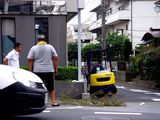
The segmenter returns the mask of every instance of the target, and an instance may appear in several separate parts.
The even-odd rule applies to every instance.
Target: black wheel
[[[113,89],[110,91],[114,94],[118,93],[117,92],[117,89],[115,85],[113,85]]]

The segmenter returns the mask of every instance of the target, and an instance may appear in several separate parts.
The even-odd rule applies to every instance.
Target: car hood
[[[13,66],[3,65],[1,63],[0,68],[0,89],[2,89],[14,83],[19,81],[20,83],[21,81],[26,82],[30,81],[33,82],[42,83],[42,81],[38,76],[31,72],[23,69],[12,67]]]

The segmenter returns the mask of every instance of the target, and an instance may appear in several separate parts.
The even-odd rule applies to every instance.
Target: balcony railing
[[[128,10],[123,10],[113,13],[110,15],[106,17],[106,24],[111,25],[115,23],[116,22],[117,23],[119,21],[126,20],[130,20],[131,16],[130,11]]]
[[[122,5],[119,7],[118,6],[118,10],[126,10],[129,5],[129,2],[126,2],[126,3]]]
[[[5,2],[2,6],[0,2],[0,13],[3,14],[66,14],[67,12],[66,8],[66,4],[65,0],[61,1],[53,0],[21,0],[23,1],[19,0],[20,1],[16,0],[15,1]],[[4,10],[5,7],[5,12]]]

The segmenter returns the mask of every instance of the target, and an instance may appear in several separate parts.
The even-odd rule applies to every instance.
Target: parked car
[[[42,112],[46,107],[45,100],[45,96],[47,91],[42,81],[38,76],[31,72],[23,69],[11,67],[12,66],[4,65],[0,64],[0,113],[2,113],[10,115],[21,115],[34,114]]]

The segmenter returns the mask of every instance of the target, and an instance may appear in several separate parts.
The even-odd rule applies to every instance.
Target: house
[[[158,2],[155,2],[156,5],[160,5],[160,0],[156,1]]]
[[[159,13],[160,11],[160,0],[156,2],[155,3],[155,7],[154,8],[155,12]]]
[[[44,34],[47,40],[47,42],[54,46],[59,56],[59,60],[60,60],[59,64],[66,67],[68,58],[67,57],[67,42],[66,40],[67,22],[71,20],[77,13],[77,1],[75,0],[0,0],[0,63],[2,63],[2,60],[5,55],[11,50],[14,42],[18,42],[22,43],[22,51],[20,54],[20,65],[26,65],[27,63],[27,55],[29,50],[32,46],[36,44],[37,40],[37,35],[42,34]]]
[[[97,18],[90,28],[90,31],[94,33],[97,33],[97,36],[101,36],[102,30],[102,11],[106,10],[104,11],[106,12],[105,23],[105,29],[107,30],[107,34],[109,32],[118,32],[119,34],[123,34],[128,35],[132,43],[132,46],[133,50],[134,50],[136,46],[142,43],[141,39],[151,26],[154,28],[156,28],[160,25],[159,22],[160,18],[160,14],[158,14],[154,11],[155,3],[158,0],[104,0],[108,3],[105,4],[105,10],[103,6],[103,10],[100,3],[91,10],[91,12],[96,12],[96,13]],[[97,0],[99,1],[101,0]]]
[[[155,47],[159,47],[160,45],[160,28],[155,29],[157,28],[152,28],[152,27],[148,30],[150,31],[148,31],[143,35],[142,40],[144,45],[147,45]],[[155,5],[154,10],[157,14],[158,13],[160,12],[160,0],[159,0],[154,3]]]
[[[160,45],[160,29],[156,29],[150,28],[150,30],[144,34],[143,38],[142,36],[142,41],[143,41],[145,45],[151,45],[155,47],[159,47]]]

